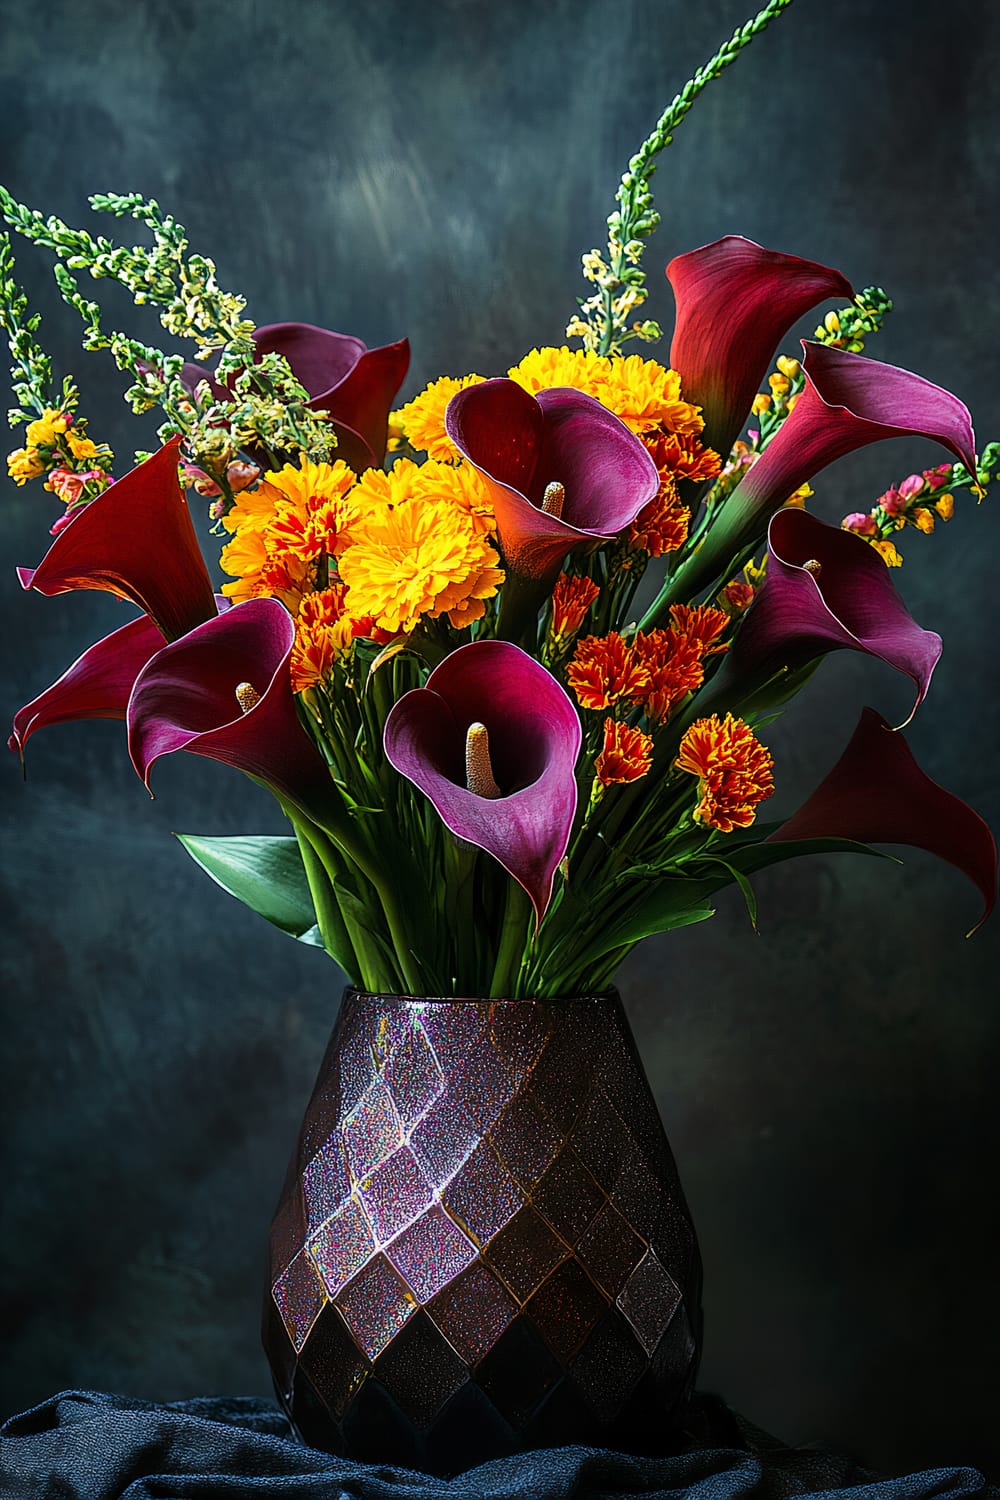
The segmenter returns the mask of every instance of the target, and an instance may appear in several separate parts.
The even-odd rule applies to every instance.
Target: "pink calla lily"
[[[726,456],[742,426],[780,340],[799,317],[822,300],[834,297],[853,298],[853,289],[842,273],[820,264],[764,248],[743,237],[731,235],[674,258],[665,269],[678,304],[669,362],[681,375],[683,396],[703,407],[705,444]]]
[[[989,828],[973,809],[929,778],[920,768],[901,733],[894,731],[876,711],[866,707],[854,735],[837,763],[799,810],[771,836],[771,842],[836,837],[867,843],[897,843],[927,850],[957,867],[976,885],[984,899],[984,910],[976,926],[985,921],[995,903],[997,886],[997,848]]]
[[[385,751],[390,763],[429,798],[449,830],[492,855],[528,893],[539,922],[550,902],[555,872],[567,848],[578,799],[574,768],[581,741],[580,721],[567,694],[545,668],[515,645],[500,640],[469,643],[450,654],[430,675],[425,686],[406,693],[392,708],[385,725]],[[468,729],[478,723],[487,729],[492,767],[499,796],[483,796],[467,789],[465,756]]]
[[[181,636],[217,613],[213,592],[187,504],[177,478],[179,439],[174,439],[84,507],[66,527],[60,530],[38,568],[17,570],[23,587],[50,596],[79,589],[105,591],[131,601],[143,609],[168,641]]]
[[[310,815],[321,819],[334,794],[325,762],[299,722],[290,680],[289,659],[296,630],[292,619],[280,601],[264,598],[246,601],[213,618],[157,652],[137,676],[127,708],[129,747],[134,766],[148,788],[151,767],[160,756],[182,749],[229,764],[260,781]],[[236,690],[240,689],[246,706],[242,708]]]
[[[660,482],[654,463],[640,441],[594,398],[571,388],[551,388],[532,395],[510,379],[493,379],[468,388],[452,397],[446,412],[446,429],[459,451],[484,478],[496,516],[498,539],[509,573],[533,582],[541,592],[553,582],[569,552],[592,548],[616,536],[656,494]],[[555,509],[544,509],[547,488],[555,482],[565,492]]]
[[[386,449],[389,411],[409,367],[409,345],[406,339],[370,350],[360,339],[304,323],[291,322],[259,327],[252,336],[259,356],[277,352],[287,359],[294,375],[308,392],[310,409],[329,412],[337,440],[336,455],[357,472],[381,465]],[[210,371],[189,363],[184,369],[184,378],[191,388],[207,378],[216,400],[229,400],[229,392],[213,380]]]
[[[759,682],[784,667],[795,668],[835,649],[850,649],[878,657],[911,678],[917,689],[913,712],[924,697],[941,651],[941,637],[918,626],[906,609],[880,556],[862,538],[828,525],[804,511],[790,508],[779,511],[769,523],[766,580],[742,621],[721,673],[730,687],[738,681]]]

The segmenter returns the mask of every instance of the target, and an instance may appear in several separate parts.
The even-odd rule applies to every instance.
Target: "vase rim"
[[[612,1006],[620,1005],[621,999],[618,989],[613,986],[602,992],[590,992],[567,996],[537,996],[517,998],[503,997],[394,994],[377,991],[370,991],[348,984],[343,991],[343,1001],[373,999],[384,1003],[453,1006],[520,1006],[540,1004],[558,1006],[570,1006],[582,1003],[600,1003]]]

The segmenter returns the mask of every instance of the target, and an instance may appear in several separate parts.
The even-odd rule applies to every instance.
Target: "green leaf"
[[[205,837],[177,834],[179,841],[199,866],[221,887],[288,935],[309,945],[323,946],[297,840],[293,837]]]
[[[793,858],[815,854],[837,852],[860,854],[902,863],[893,856],[859,841],[835,837],[770,842],[759,841],[726,851],[725,862],[744,875],[748,875]],[[714,852],[710,857],[717,860]]]
[[[619,948],[633,944],[648,936],[706,920],[714,915],[714,908],[708,904],[707,898],[730,881],[728,873],[716,879],[698,880],[680,877],[666,877],[648,886],[625,914],[602,930],[589,951],[591,960]]]

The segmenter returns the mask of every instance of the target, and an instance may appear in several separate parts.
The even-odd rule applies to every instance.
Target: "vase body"
[[[676,1168],[617,995],[547,1001],[435,1000],[380,996],[348,990],[311,1099],[271,1231],[263,1337],[280,1399],[305,1442],[360,1460],[449,1474],[517,1449],[583,1443],[649,1453],[668,1449],[692,1388],[700,1347],[700,1258]]]

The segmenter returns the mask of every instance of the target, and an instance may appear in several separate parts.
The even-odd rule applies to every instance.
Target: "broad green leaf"
[[[197,864],[221,887],[288,935],[310,945],[323,946],[297,840],[293,837],[276,836],[244,837],[206,837],[177,834],[178,839]]]

